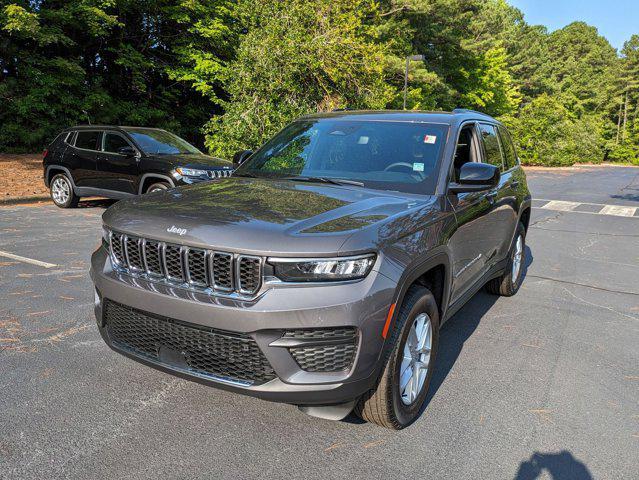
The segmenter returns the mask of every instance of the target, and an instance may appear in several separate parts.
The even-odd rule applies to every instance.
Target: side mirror
[[[448,191],[452,193],[474,192],[488,190],[498,185],[500,178],[500,169],[496,166],[483,163],[464,163],[460,169],[459,182],[453,182],[449,184]]]
[[[128,156],[126,157],[135,156],[136,154],[136,150],[130,146],[126,146],[119,149],[118,152],[121,155]]]
[[[242,150],[238,152],[233,156],[233,163],[234,169],[238,167],[243,163],[253,154],[253,150]]]

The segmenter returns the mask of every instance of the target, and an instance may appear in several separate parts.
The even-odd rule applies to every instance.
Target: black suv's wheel
[[[169,184],[165,182],[159,182],[151,185],[147,188],[146,193],[150,193],[153,192],[166,190],[170,188]]]
[[[56,206],[63,208],[72,208],[77,206],[79,199],[79,197],[75,195],[72,184],[66,174],[56,174],[52,179],[50,185],[50,191],[51,197]]]
[[[486,285],[486,290],[490,293],[503,296],[512,296],[517,292],[522,283],[525,266],[525,228],[520,221],[517,228],[511,249],[509,253],[509,262],[503,275],[489,281]]]
[[[411,424],[420,416],[432,375],[439,339],[439,316],[436,302],[430,290],[420,286],[413,286],[408,291],[399,312],[391,340],[393,347],[389,354],[385,368],[376,387],[362,396],[355,408],[355,412],[364,420],[392,429],[401,429]]]

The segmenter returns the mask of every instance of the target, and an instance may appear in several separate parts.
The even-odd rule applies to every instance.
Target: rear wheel
[[[505,271],[501,276],[491,280],[486,285],[486,290],[490,293],[503,296],[512,296],[517,292],[522,283],[525,264],[525,228],[520,221],[517,228],[511,249],[509,253],[509,260]]]
[[[414,422],[421,414],[432,376],[439,338],[439,316],[436,302],[431,292],[426,288],[419,286],[412,286],[407,293],[399,313],[391,342],[393,346],[388,357],[386,365],[376,387],[362,396],[355,408],[355,412],[363,419],[387,428],[402,429]]]
[[[166,190],[170,188],[170,184],[163,182],[159,182],[151,185],[147,188],[146,193],[148,193]]]
[[[79,197],[75,195],[72,184],[66,174],[57,174],[52,179],[50,185],[50,191],[51,197],[55,205],[61,208],[72,208],[77,206],[79,199]]]

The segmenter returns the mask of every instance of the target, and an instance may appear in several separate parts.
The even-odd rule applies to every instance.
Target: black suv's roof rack
[[[470,109],[460,108],[456,108],[451,112],[454,113],[460,114],[463,113],[470,113],[477,114],[483,116],[488,116],[487,114],[474,110]]]

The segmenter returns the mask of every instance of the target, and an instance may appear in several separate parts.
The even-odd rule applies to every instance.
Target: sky
[[[541,24],[547,26],[551,32],[575,21],[583,21],[597,28],[600,34],[607,38],[614,48],[621,49],[624,42],[629,39],[632,34],[639,34],[639,0],[508,0],[508,2],[518,8],[524,13],[526,22],[530,24]]]

